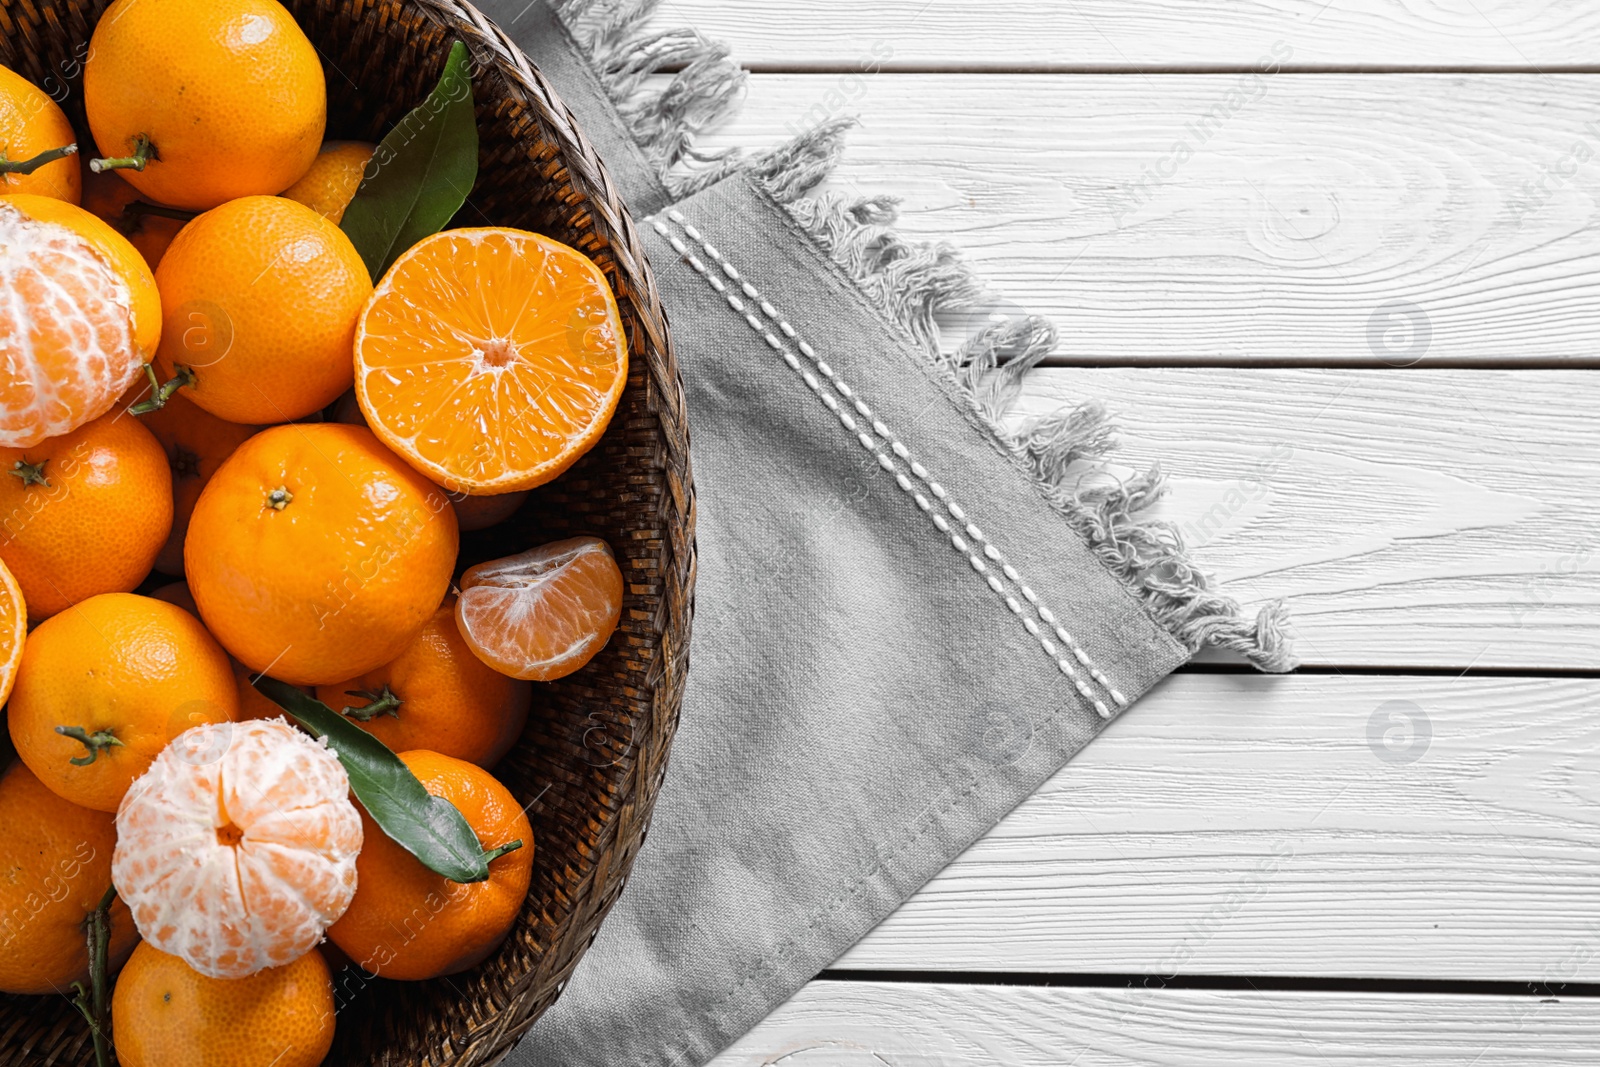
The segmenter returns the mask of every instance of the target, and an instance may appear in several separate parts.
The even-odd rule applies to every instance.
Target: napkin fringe
[[[630,135],[654,167],[659,181],[673,199],[682,199],[737,171],[743,159],[737,149],[702,151],[694,147],[698,132],[735,114],[745,93],[747,74],[729,56],[729,48],[685,27],[656,32],[645,29],[661,0],[561,0],[555,6],[568,31],[585,52]],[[652,78],[676,71],[665,85]]]
[[[1117,446],[1116,427],[1103,404],[1090,400],[1072,410],[1021,420],[1015,406],[1027,375],[1056,348],[1058,333],[1052,322],[1035,315],[1010,316],[988,324],[952,352],[941,347],[938,319],[994,309],[997,300],[958,252],[946,243],[910,241],[896,229],[898,199],[891,196],[806,195],[833,170],[852,119],[829,121],[749,163],[749,170],[887,315],[907,331],[933,363],[945,369],[1000,444],[1030,468],[1041,494],[1089,545],[1103,565],[1137,596],[1154,620],[1193,653],[1206,645],[1232,650],[1263,671],[1280,672],[1294,668],[1286,606],[1275,600],[1248,619],[1237,601],[1216,591],[1213,580],[1193,563],[1174,525],[1141,516],[1165,491],[1159,464],[1119,480],[1110,472],[1105,457]]]

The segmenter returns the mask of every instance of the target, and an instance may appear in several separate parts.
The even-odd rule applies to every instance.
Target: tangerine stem
[[[130,169],[142,172],[150,160],[159,160],[159,154],[149,137],[143,133],[134,137],[134,153],[130,156],[92,159],[89,164],[90,170],[97,174],[110,170],[123,169]]]
[[[375,693],[370,690],[356,690],[346,691],[346,695],[361,697],[369,702],[361,707],[345,706],[341,712],[344,716],[364,722],[369,721],[379,715],[386,714],[399,719],[398,711],[404,701],[392,692],[385,684],[380,693]]]
[[[7,174],[30,175],[40,168],[52,162],[75,155],[78,151],[77,145],[74,143],[42,152],[26,160],[13,161],[5,158],[0,152],[0,175]]]
[[[110,926],[109,910],[117,895],[114,884],[105,893],[96,909],[85,920],[90,976],[90,990],[85,990],[82,983],[74,982],[72,986],[76,993],[72,1003],[90,1026],[97,1067],[111,1067],[112,1063],[109,1035],[109,1000],[108,993]]]
[[[294,500],[294,495],[285,485],[281,485],[268,493],[266,502],[268,507],[277,511],[281,511]]]
[[[73,758],[68,761],[77,766],[87,766],[94,763],[102,748],[124,746],[110,731],[103,730],[90,734],[82,726],[57,726],[55,730],[58,734],[78,740],[88,748],[88,755]]]
[[[503,855],[523,847],[522,839],[517,839],[511,842],[485,852],[484,861],[486,865]]]
[[[45,475],[44,470],[47,460],[41,460],[34,464],[27,463],[25,459],[19,459],[13,465],[9,473],[19,478],[25,488],[32,485],[40,485],[46,488],[51,488],[50,483]]]
[[[197,383],[197,378],[192,369],[181,365],[175,367],[174,378],[163,384],[159,384],[152,365],[147,363],[143,367],[153,391],[150,397],[129,407],[128,411],[135,416],[147,414],[163,408],[168,400],[182,387],[194,387]]]

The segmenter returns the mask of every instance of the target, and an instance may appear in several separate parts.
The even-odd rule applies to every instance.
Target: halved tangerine
[[[528,489],[556,478],[598,441],[614,413],[628,376],[627,341],[614,295],[599,268],[577,250],[536,234],[503,227],[447,230],[420,241],[398,259],[378,285],[359,320],[355,340],[355,385],[360,406],[373,432],[414,467],[448,489],[486,495]]]
[[[563,677],[583,667],[604,647],[620,621],[624,582],[609,545],[595,537],[577,537],[540,546],[522,553],[469,568],[461,578],[455,617],[462,636],[476,655],[495,670],[515,678],[548,681]]]
[[[27,617],[25,601],[19,584],[4,563],[0,561],[0,705],[4,704],[10,695],[22,655],[27,633]]]

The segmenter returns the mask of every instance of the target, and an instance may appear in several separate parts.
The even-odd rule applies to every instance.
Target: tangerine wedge
[[[448,230],[418,242],[391,266],[361,314],[355,338],[355,383],[360,407],[374,433],[418,470],[447,488],[476,495],[491,495],[529,489],[559,476],[599,440],[618,404],[628,373],[627,341],[615,298],[601,270],[577,250],[536,234],[502,227]]]
[[[540,546],[522,553],[469,568],[461,578],[455,617],[462,636],[476,655],[494,669],[513,678],[548,681],[563,677],[583,667],[604,647],[620,621],[624,582],[609,545],[595,537],[577,537]]]

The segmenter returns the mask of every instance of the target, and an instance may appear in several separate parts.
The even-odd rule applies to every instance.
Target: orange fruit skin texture
[[[110,593],[87,600],[38,625],[28,637],[8,709],[9,733],[19,756],[50,790],[72,803],[103,812],[115,812],[131,783],[143,774],[170,740],[197,724],[233,721],[239,713],[235,681],[225,653],[195,617],[173,604],[127,593]],[[57,733],[56,726],[80,726],[90,735],[107,730],[122,744],[101,748],[92,763],[80,766],[69,761],[89,754],[83,742]]]
[[[0,557],[16,576],[35,620],[44,619],[96,594],[131,591],[145,578],[171,528],[173,519],[172,482],[165,453],[154,436],[132,416],[114,411],[74,431],[28,449],[0,448]],[[47,484],[28,484],[13,472],[15,463],[42,464]]]
[[[64,112],[43,90],[9,68],[0,65],[0,156],[11,162],[23,162],[43,152],[73,144],[76,136]],[[44,165],[30,175],[12,174],[0,175],[0,192],[20,192],[46,196],[77,204],[81,195],[81,173],[79,159],[70,156]]]
[[[164,314],[171,320],[156,363],[165,382],[180,364],[194,370],[198,385],[183,390],[194,404],[229,422],[267,425],[304,418],[331,403],[352,384],[352,346],[356,320],[371,291],[370,277],[351,241],[338,227],[303,205],[281,197],[255,196],[232,201],[197,217],[183,228],[168,249],[156,274]]]
[[[329,929],[329,938],[364,970],[390,979],[419,980],[457,973],[480,963],[501,943],[513,925],[529,890],[534,847],[531,827],[518,802],[498,780],[471,763],[427,751],[400,752],[400,757],[432,795],[444,797],[461,811],[486,850],[520,839],[524,846],[492,860],[486,882],[458,884],[432,872],[380,830],[363,808],[364,845],[357,859],[358,885],[356,896],[342,918]]]
[[[410,646],[393,662],[345,681],[317,688],[317,698],[337,711],[370,703],[367,697],[351,693],[381,693],[386,688],[403,702],[394,715],[380,713],[365,721],[352,717],[351,722],[382,740],[393,751],[426,749],[489,768],[499,761],[522,733],[531,700],[531,683],[507,678],[481,662],[463,640],[456,624],[454,598],[446,599]]]
[[[314,161],[326,126],[326,87],[318,54],[286,9],[272,0],[119,0],[107,9],[95,27],[84,69],[83,88],[88,121],[100,151],[112,157],[132,156],[137,135],[147,135],[159,156],[141,171],[123,170],[124,177],[147,198],[178,207],[202,211],[239,197],[277,194],[297,181]]]
[[[204,489],[192,515],[185,549],[188,584],[205,621],[224,647],[249,668],[298,685],[328,684],[358,675],[399,657],[433,615],[449,586],[459,542],[455,518],[442,491],[405,465],[364,428],[329,423],[273,427],[258,434],[236,450]],[[293,497],[278,510],[268,500],[280,487]]]
[[[625,583],[609,546],[597,537],[577,537],[540,546],[522,553],[470,567],[462,576],[456,610],[458,627],[469,648],[488,666],[513,678],[549,681],[569,675],[586,665],[607,643],[620,622]]]
[[[0,446],[23,447],[68,432],[107,412],[156,350],[161,336],[161,306],[153,275],[139,252],[107,223],[74,204],[44,196],[20,193],[0,196],[0,288],[19,306],[0,307],[0,402]]]
[[[152,271],[157,267],[167,248],[185,223],[179,220],[150,214],[130,215],[124,212],[127,205],[141,198],[141,194],[114,171],[96,174],[85,167],[82,179],[82,206],[126,238],[141,255]]]
[[[115,833],[112,815],[75,806],[50,791],[21,762],[12,762],[0,780],[0,924],[0,991],[17,994],[70,993],[71,982],[87,980],[89,965],[84,924],[110,886]],[[131,952],[137,937],[127,906],[118,900],[111,907],[110,965],[114,968]]]
[[[20,587],[8,568],[0,561],[0,705],[4,704],[12,690],[27,634],[28,621],[25,600]]]
[[[285,966],[267,969],[242,979],[216,979],[203,976],[177,957],[141,942],[118,978],[112,999],[113,1041],[121,1067],[315,1067],[328,1055],[335,1033],[336,1000],[331,974],[322,954],[314,951]]]
[[[561,475],[599,440],[614,413],[627,379],[627,340],[614,296],[601,270],[579,251],[539,235],[505,228],[467,228],[441,232],[418,242],[393,263],[362,312],[355,339],[355,384],[361,409],[374,432],[419,470],[450,490],[489,496],[532,488]]]
[[[238,712],[237,721],[286,719],[284,709],[260,692],[251,682],[256,675],[242,664],[230,657],[238,695]],[[198,618],[199,610],[186,582],[178,581],[156,588],[150,594],[153,598],[171,603],[183,608]]]
[[[183,546],[192,512],[205,486],[227,458],[260,429],[222,420],[190,402],[180,389],[160,409],[138,417],[164,449],[170,467],[174,513],[170,534],[154,560],[155,568],[165,574],[179,575],[183,574]],[[140,395],[148,395],[147,385]]]
[[[373,143],[357,141],[328,141],[323,145],[311,167],[302,178],[283,192],[282,196],[306,205],[336,225],[340,223],[346,208],[354,197],[376,148]]]

